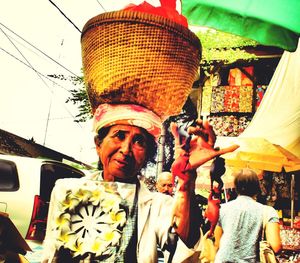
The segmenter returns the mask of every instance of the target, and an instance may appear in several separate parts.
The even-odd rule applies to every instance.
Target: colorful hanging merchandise
[[[257,85],[256,92],[256,110],[257,110],[261,102],[266,91],[268,86],[266,85]]]
[[[240,87],[238,86],[225,86],[224,101],[224,112],[238,112],[239,110],[240,92]]]
[[[224,110],[224,101],[225,87],[223,86],[216,86],[218,87],[213,87],[212,91],[212,95],[211,112],[214,113],[223,112]]]
[[[202,102],[201,115],[209,115],[211,111],[212,92],[212,86],[205,86],[203,87],[202,98]]]
[[[228,82],[230,86],[253,86],[253,83],[251,79],[247,76],[238,68],[234,68],[229,70]],[[242,69],[250,75],[253,76],[254,67],[252,66],[248,66],[250,67],[243,67]]]
[[[247,112],[251,113],[253,110],[253,90],[252,86],[241,86],[240,89],[240,93],[239,102],[240,100],[239,107],[239,112]]]
[[[249,124],[251,120],[251,117],[245,116],[240,116],[242,117],[230,115],[225,115],[227,116],[211,116],[208,118],[210,123],[214,128],[214,130],[217,136],[231,136],[235,137],[240,135],[246,128]]]

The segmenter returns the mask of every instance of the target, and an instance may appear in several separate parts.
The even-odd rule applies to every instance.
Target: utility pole
[[[48,111],[47,119],[46,124],[44,137],[43,146],[45,146],[46,139],[47,135],[47,133],[49,122],[51,112],[52,102],[52,98],[51,96],[50,103]]]
[[[160,136],[158,144],[158,154],[157,171],[156,176],[163,171],[164,155],[165,137],[166,132],[165,129],[164,125],[162,125],[161,135]]]

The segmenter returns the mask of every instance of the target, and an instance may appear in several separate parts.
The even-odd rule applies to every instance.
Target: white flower
[[[89,200],[94,206],[98,206],[101,200],[104,198],[105,194],[103,190],[101,189],[97,189],[93,191],[92,190],[92,194]]]
[[[74,193],[74,197],[78,199],[78,200],[84,204],[86,204],[89,200],[92,195],[92,192],[88,190],[80,189]]]
[[[98,257],[102,255],[107,249],[107,242],[106,242],[99,237],[94,238],[96,239],[91,240],[91,242],[87,242],[87,251],[91,251],[90,252],[95,254],[96,257]]]
[[[61,203],[61,204],[63,211],[64,211],[68,210],[73,211],[75,208],[80,202],[77,197],[76,199],[73,194],[70,192],[68,193],[67,194],[65,198]]]
[[[112,245],[110,246],[115,246],[119,243],[121,236],[121,232],[118,230],[114,228],[107,227],[102,233],[101,231],[100,238],[106,242],[107,243]]]
[[[58,249],[61,245],[66,246],[64,245],[70,243],[74,242],[75,238],[75,233],[70,231],[60,231],[56,232],[58,233],[57,241],[58,241],[56,245]]]
[[[99,218],[99,222],[105,223],[106,224],[113,225],[113,227],[117,228],[118,226],[122,227],[125,225],[126,221],[126,212],[123,210],[118,210],[117,212],[113,211],[111,211],[108,213],[104,214]]]
[[[71,215],[68,213],[62,212],[64,213],[62,213],[57,217],[55,222],[57,230],[58,229],[60,229],[60,230],[65,232],[70,231],[70,223]]]
[[[65,247],[70,249],[70,250],[74,252],[73,255],[73,257],[80,256],[87,252],[84,248],[84,244],[82,239],[76,238],[78,239],[70,239],[65,245]]]
[[[61,199],[60,206],[58,206],[58,213],[55,221],[56,225],[56,247],[58,248],[62,246],[71,250],[73,257],[86,255],[86,253],[93,254],[96,258],[102,256],[112,256],[113,250],[112,248],[119,245],[121,238],[123,228],[126,223],[126,211],[120,208],[122,199],[117,191],[117,185],[106,183],[93,184],[89,182],[66,192],[66,195]]]
[[[119,196],[111,194],[106,193],[105,198],[100,204],[100,206],[106,214],[107,213],[110,211],[115,210],[113,211],[119,210],[120,205],[121,201],[121,198]]]

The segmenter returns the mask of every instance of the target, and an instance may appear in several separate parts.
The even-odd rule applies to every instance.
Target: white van
[[[50,199],[50,195],[56,180],[62,178],[78,178],[84,176],[83,172],[69,165],[57,161],[42,159],[4,155],[0,155],[0,211],[7,213],[23,237],[28,240],[42,241],[45,235],[47,214],[48,214],[48,207]]]

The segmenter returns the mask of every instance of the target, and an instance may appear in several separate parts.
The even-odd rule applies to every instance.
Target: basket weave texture
[[[188,29],[164,17],[133,11],[116,11],[98,15],[87,22],[83,29],[81,38],[83,66],[88,95],[93,112],[100,103],[132,103],[141,105],[151,110],[160,116],[163,120],[170,116],[179,114],[190,92],[197,75],[201,54],[201,47],[199,39]]]

